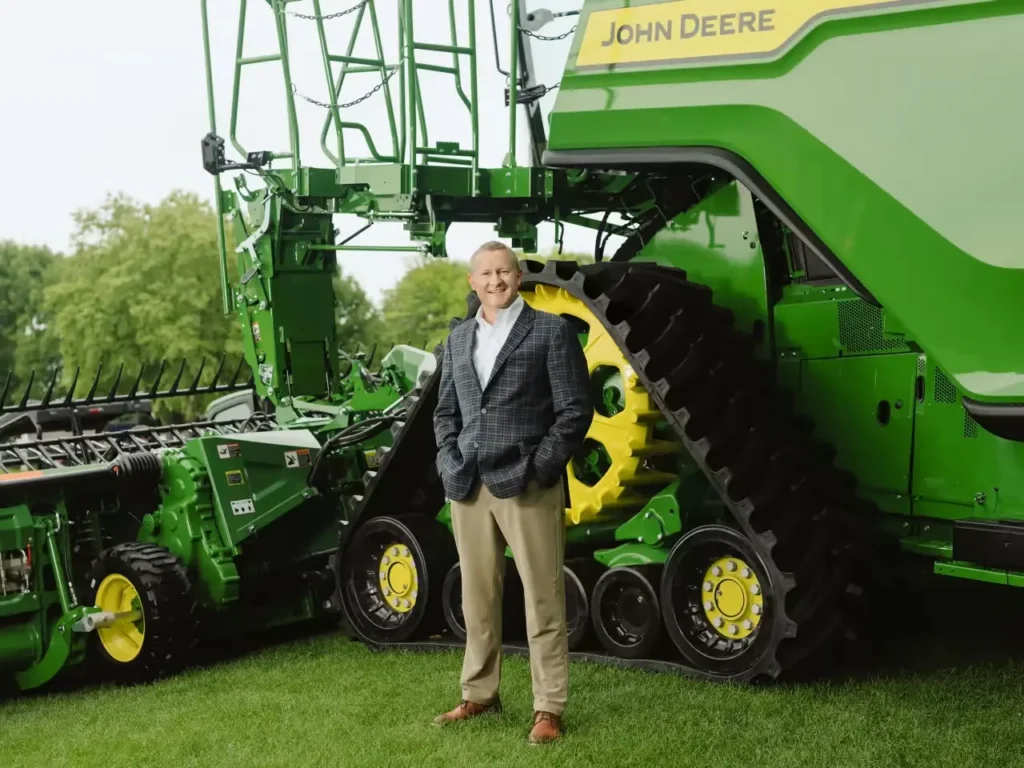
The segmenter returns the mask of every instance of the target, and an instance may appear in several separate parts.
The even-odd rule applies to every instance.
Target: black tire
[[[597,581],[591,596],[591,615],[596,636],[603,647],[610,653],[618,657],[633,659],[650,657],[663,637],[662,620],[658,590],[660,566],[639,566],[635,567],[618,567],[607,570]]]
[[[123,623],[117,627],[95,629],[90,640],[90,655],[97,663],[101,675],[126,683],[147,682],[180,670],[187,659],[194,643],[196,626],[191,587],[186,570],[179,559],[164,548],[149,543],[126,542],[103,551],[87,574],[84,604],[96,606],[101,587],[105,604],[116,594],[112,591],[126,580],[135,591],[142,618],[133,624],[143,639],[133,658],[126,658],[132,651],[127,647]]]
[[[442,599],[444,615],[447,627],[455,637],[464,643],[467,637],[462,606],[461,572],[460,563],[455,563],[447,573],[442,589]]]
[[[338,559],[342,567],[337,571],[343,610],[348,624],[361,640],[376,644],[404,642],[440,633],[444,627],[442,589],[445,575],[457,558],[450,533],[439,523],[423,515],[411,514],[398,517],[377,517],[364,522],[344,545]],[[381,565],[390,566],[387,578],[408,579],[409,591],[386,595],[381,580]],[[408,554],[400,554],[402,566],[383,562],[392,546],[407,547]],[[391,571],[399,567],[404,569],[402,576],[393,575]],[[389,601],[393,598],[401,603],[396,607]]]
[[[590,615],[591,611],[590,598],[593,587],[597,580],[600,570],[600,565],[588,557],[577,560],[568,561],[564,564],[567,635],[569,651],[581,649],[590,637],[591,624]]]
[[[785,602],[784,578],[777,568],[763,559],[747,538],[733,528],[719,525],[705,525],[687,532],[673,546],[663,571],[660,588],[663,619],[669,636],[689,664],[722,678],[744,677],[752,671],[762,667],[765,660],[787,635],[786,613],[779,609]],[[744,605],[744,619],[753,622],[752,628],[742,628],[715,612],[714,621],[722,622],[721,629],[715,629],[705,610],[708,602],[715,607],[715,591],[706,589],[705,573],[716,561],[733,557],[741,560],[746,569],[746,574],[722,574],[723,580],[735,585],[743,581],[756,584],[758,602],[752,606]],[[733,628],[739,633],[751,632],[741,639],[730,638],[727,631]],[[741,586],[732,586],[736,593],[749,602],[749,594]]]

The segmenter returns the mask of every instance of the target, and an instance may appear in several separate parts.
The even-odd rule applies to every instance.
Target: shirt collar
[[[495,328],[512,325],[521,313],[525,303],[521,294],[507,307],[498,310],[493,326],[484,319],[482,306],[477,310],[476,317],[477,325],[482,328]]]

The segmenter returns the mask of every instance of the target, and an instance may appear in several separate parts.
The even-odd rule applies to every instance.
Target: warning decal
[[[244,484],[244,476],[241,470],[230,470],[225,473],[226,475],[227,484],[230,486],[240,485]]]
[[[237,458],[241,452],[239,443],[229,443],[227,444],[222,444],[217,446],[218,457],[221,459]]]
[[[594,12],[589,16],[576,63],[581,68],[619,64],[688,63],[714,59],[748,59],[775,53],[825,19],[862,10],[931,4],[945,0],[786,0],[684,0]]]
[[[308,449],[300,449],[298,450],[285,452],[285,466],[289,468],[310,466],[310,453]]]

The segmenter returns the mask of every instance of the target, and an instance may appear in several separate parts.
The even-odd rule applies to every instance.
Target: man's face
[[[475,264],[469,276],[469,283],[486,309],[500,309],[509,306],[517,297],[521,280],[521,272],[513,265],[512,256],[507,250],[483,251],[477,255]]]

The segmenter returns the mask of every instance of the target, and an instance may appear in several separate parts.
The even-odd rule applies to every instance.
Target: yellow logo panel
[[[683,0],[635,7],[594,12],[589,17],[576,62],[578,67],[654,63],[687,63],[710,59],[759,57],[776,52],[826,18],[865,9],[930,4],[944,0]]]

